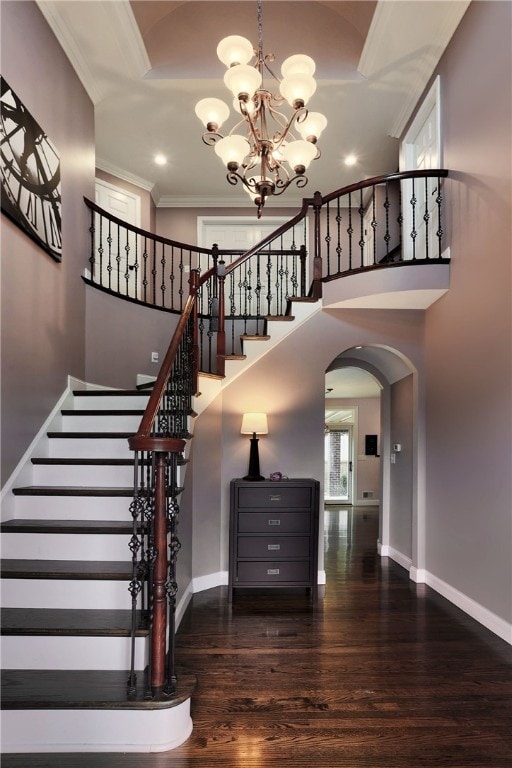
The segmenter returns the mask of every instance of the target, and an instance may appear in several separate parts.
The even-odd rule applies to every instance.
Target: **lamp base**
[[[258,440],[254,433],[252,438],[250,440],[250,455],[248,473],[243,479],[246,481],[261,481],[266,479],[260,474]]]

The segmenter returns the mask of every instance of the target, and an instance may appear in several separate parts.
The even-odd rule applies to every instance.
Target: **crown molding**
[[[153,197],[155,204],[158,208],[244,208],[253,213],[256,207],[249,200],[245,200],[241,197],[236,199],[225,197],[173,196],[165,195],[157,198]],[[302,199],[286,198],[286,204],[280,204],[279,207],[296,209],[302,207]],[[265,212],[270,213],[271,209],[270,206],[264,209]]]
[[[148,192],[152,193],[154,189],[154,184],[151,182],[143,178],[130,173],[101,158],[96,157],[95,167],[124,181],[132,184]]]
[[[470,0],[441,0],[427,3],[391,2],[379,0],[368,33],[357,70],[366,78],[370,79],[378,74],[381,81],[385,82],[387,69],[391,77],[399,64],[402,68],[407,61],[407,75],[403,82],[403,96],[393,123],[388,129],[389,135],[395,138],[400,137],[451,38],[470,4]]]
[[[84,30],[97,40],[103,39],[105,44],[101,46],[101,61],[95,61],[94,66],[101,66],[104,70],[113,74],[120,73],[136,78],[142,78],[152,67],[130,4],[127,0],[118,0],[111,2],[68,3],[57,0],[36,0],[38,7],[55,35],[91,100],[96,105],[108,95],[108,85],[99,86],[101,82],[82,54]],[[111,37],[106,34],[111,29],[116,29],[116,35]]]

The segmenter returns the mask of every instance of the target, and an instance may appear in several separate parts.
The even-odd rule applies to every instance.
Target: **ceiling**
[[[225,69],[215,54],[218,41],[227,34],[241,34],[257,44],[257,0],[81,0],[37,0],[40,7],[95,105],[97,166],[150,191],[157,206],[253,206],[241,188],[228,185],[220,159],[201,140],[203,129],[193,110],[197,101],[206,96],[222,97],[231,107],[231,100],[222,80]],[[398,164],[398,138],[468,4],[467,0],[263,0],[263,49],[276,55],[275,71],[289,54],[303,52],[315,58],[318,87],[308,106],[327,115],[329,123],[318,143],[322,154],[308,169],[309,182],[306,190],[291,189],[271,203],[298,206],[303,195],[318,190],[325,194],[366,177],[396,171]],[[355,167],[344,166],[344,156],[354,152],[359,159]],[[167,165],[158,166],[152,161],[156,152],[167,156]],[[234,125],[234,118],[226,123],[228,130]]]

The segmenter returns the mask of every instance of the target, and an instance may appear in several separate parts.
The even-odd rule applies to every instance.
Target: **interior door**
[[[325,438],[325,463],[324,498],[326,502],[344,504],[352,504],[353,471],[352,448],[352,427],[330,429]]]
[[[141,271],[135,235],[122,227],[115,227],[107,232],[101,231],[101,240],[102,252],[100,261],[98,254],[100,231],[98,222],[96,228],[97,245],[95,252],[97,261],[100,265],[99,271],[94,276],[95,281],[106,287],[132,297],[140,297]],[[96,179],[95,186],[95,197],[97,205],[115,217],[131,225],[140,227],[141,211],[141,201],[139,196],[126,191],[100,179]]]

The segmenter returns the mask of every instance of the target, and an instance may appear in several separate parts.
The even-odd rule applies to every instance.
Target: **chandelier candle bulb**
[[[280,85],[280,93],[293,108],[297,109],[305,106],[316,90],[316,82],[312,76],[301,73],[289,76],[283,79]]]
[[[285,78],[292,76],[299,75],[314,76],[316,65],[312,58],[304,54],[296,54],[289,57],[282,63],[281,70],[282,77]]]
[[[237,135],[232,135],[220,139],[215,145],[215,151],[229,170],[237,170],[250,150],[249,142],[244,137]]]
[[[217,55],[221,62],[228,68],[240,64],[246,65],[250,62],[254,55],[254,49],[250,41],[243,37],[237,35],[233,35],[222,39],[217,46]]]
[[[195,113],[209,131],[217,131],[229,116],[230,111],[228,106],[222,100],[215,98],[204,98],[197,103],[195,109]]]
[[[243,101],[250,100],[261,85],[262,81],[262,74],[255,68],[248,65],[236,65],[227,70],[224,76],[224,82],[227,87],[232,93],[236,97]]]
[[[302,138],[314,143],[316,142],[327,125],[327,119],[323,114],[316,112],[308,112],[307,116],[303,121],[297,122],[297,130],[302,137]]]

